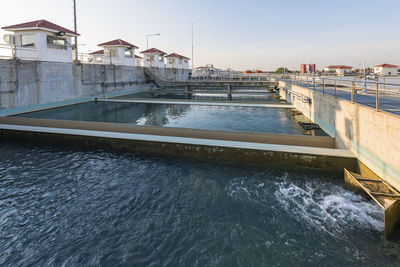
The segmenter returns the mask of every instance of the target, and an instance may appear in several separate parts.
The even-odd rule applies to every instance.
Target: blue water
[[[399,240],[383,240],[383,212],[377,205],[343,189],[343,175],[314,170],[234,166],[169,158],[151,157],[95,151],[85,151],[56,147],[37,146],[0,141],[0,266],[230,266],[397,266],[400,260]]]
[[[126,123],[147,126],[155,126],[202,129],[253,132],[278,133],[311,135],[327,135],[324,131],[320,130],[314,131],[305,131],[286,109],[276,108],[252,107],[216,106],[211,105],[163,104],[148,104],[101,102],[92,102],[75,105],[18,115],[22,117],[51,119],[122,123]]]

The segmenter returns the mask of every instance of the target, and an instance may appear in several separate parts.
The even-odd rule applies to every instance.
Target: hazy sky
[[[168,53],[175,52],[191,57],[191,23],[194,22],[194,64],[198,66],[210,63],[222,68],[230,67],[239,70],[256,68],[266,70],[272,70],[281,66],[298,69],[300,63],[316,63],[318,68],[332,64],[344,64],[358,67],[365,63],[369,65],[384,63],[400,64],[400,0],[329,0],[288,0],[284,1],[228,0],[130,0],[77,0],[78,31],[81,35],[79,42],[86,45],[79,48],[83,52],[98,50],[97,44],[117,38],[123,39],[140,47],[139,52],[146,48],[146,34],[161,33],[159,37],[151,37],[149,46],[158,48]],[[5,26],[40,19],[45,19],[73,30],[73,17],[72,0],[0,0],[1,8],[0,25]],[[0,31],[1,36],[6,32]]]

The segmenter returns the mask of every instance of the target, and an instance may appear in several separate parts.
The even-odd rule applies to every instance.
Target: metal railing
[[[38,60],[39,58],[38,49],[33,47],[9,46],[11,45],[5,44],[0,44],[0,58],[3,59],[11,59],[16,58],[24,60]]]
[[[333,90],[333,96],[336,98],[340,97],[338,93],[349,93],[351,103],[355,103],[355,96],[358,95],[375,96],[375,108],[377,111],[381,110],[380,105],[381,97],[384,96],[390,97],[391,100],[398,102],[399,108],[400,110],[400,83],[389,83],[384,80],[383,82],[379,81],[373,81],[365,79],[362,80],[353,78],[354,79],[347,79],[331,77],[320,77],[300,75],[281,75],[276,77],[276,79],[290,84],[308,88],[309,90],[319,91],[323,94],[328,94],[328,90]]]

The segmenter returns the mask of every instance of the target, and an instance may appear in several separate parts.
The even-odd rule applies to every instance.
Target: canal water
[[[395,266],[400,262],[400,248],[398,240],[383,240],[383,213],[377,205],[343,189],[343,174],[332,173],[309,169],[265,167],[243,167],[187,160],[95,151],[73,150],[68,148],[40,146],[0,141],[0,266],[118,266],[309,266],[346,266],[350,265]]]
[[[305,131],[287,110],[283,108],[275,108],[236,106],[223,105],[225,106],[205,105],[169,104],[131,103],[109,102],[91,102],[81,104],[68,106],[18,115],[16,116],[21,117],[66,120],[88,121],[118,123],[126,123],[139,125],[202,129],[253,132],[277,133],[326,136],[327,134],[323,130]]]

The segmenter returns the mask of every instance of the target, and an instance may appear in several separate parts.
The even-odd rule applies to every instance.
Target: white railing
[[[3,59],[8,59],[17,58],[25,60],[38,60],[39,58],[38,49],[31,47],[11,46],[7,44],[0,44],[0,58]]]

